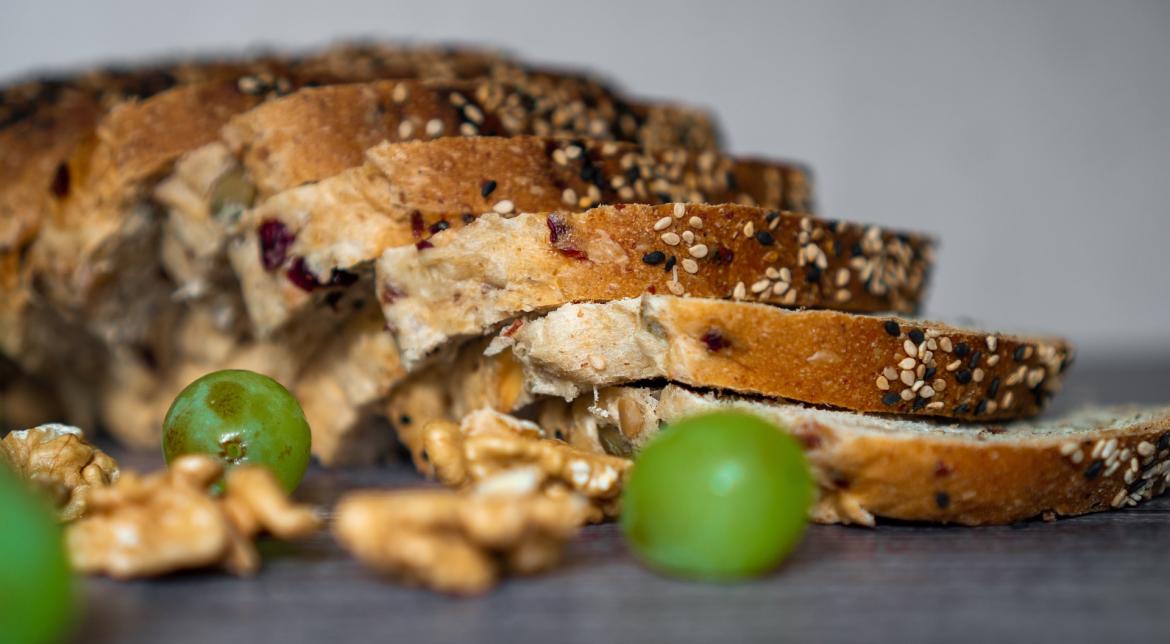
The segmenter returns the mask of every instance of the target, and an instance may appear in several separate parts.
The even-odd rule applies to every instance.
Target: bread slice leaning
[[[411,372],[436,349],[451,342],[482,335],[524,313],[545,311],[570,302],[615,300],[650,293],[750,300],[786,306],[800,306],[860,312],[914,311],[924,296],[933,254],[931,240],[925,236],[893,232],[878,227],[736,205],[615,205],[579,213],[523,214],[515,217],[485,216],[463,229],[439,235],[425,245],[387,249],[377,264],[377,284],[383,311],[401,351],[404,367]]]
[[[600,387],[661,379],[692,386],[779,398],[863,412],[934,416],[968,420],[1000,420],[1033,416],[1059,388],[1061,376],[1070,359],[1070,346],[1061,339],[1026,337],[960,328],[923,320],[853,314],[823,310],[788,310],[756,303],[709,299],[646,295],[638,298],[601,303],[568,304],[540,317],[521,318],[507,327],[486,350],[489,355],[510,349],[524,376],[524,390],[531,396],[549,395],[571,400]]]
[[[1049,519],[1135,505],[1162,493],[1170,480],[1170,407],[1102,407],[1086,409],[1057,418],[1000,425],[950,425],[922,420],[902,420],[698,392],[671,384],[661,389],[621,387],[606,389],[571,404],[549,398],[537,418],[547,437],[562,437],[578,448],[628,455],[666,425],[686,417],[709,412],[733,410],[754,414],[773,422],[795,436],[803,446],[820,492],[811,517],[819,523],[848,523],[873,526],[878,518],[971,525],[1004,524],[1038,517]]]

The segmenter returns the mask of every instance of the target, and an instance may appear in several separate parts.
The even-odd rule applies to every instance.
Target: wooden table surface
[[[324,535],[297,545],[263,543],[264,570],[254,579],[239,580],[221,573],[191,573],[153,581],[126,583],[94,578],[85,582],[86,613],[77,638],[79,642],[198,644],[224,643],[469,642],[742,642],[751,641],[844,642],[1147,642],[1170,641],[1170,611],[1162,594],[1170,588],[1170,499],[1162,498],[1130,510],[1007,527],[969,528],[884,524],[874,529],[815,525],[792,557],[773,576],[744,583],[720,585],[675,581],[644,570],[630,556],[615,525],[589,527],[570,548],[566,565],[540,577],[510,580],[482,599],[454,599],[393,585],[365,571]],[[1170,402],[1170,361],[1126,365],[1076,365],[1060,407],[1089,402]],[[341,491],[354,487],[419,485],[419,478],[405,464],[376,469],[337,471],[313,469],[300,492],[307,500],[327,506]],[[122,455],[130,467],[154,467],[160,460],[152,455]]]

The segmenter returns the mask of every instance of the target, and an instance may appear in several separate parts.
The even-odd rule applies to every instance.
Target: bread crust
[[[876,227],[733,205],[628,205],[596,208],[583,213],[524,214],[511,218],[485,215],[464,230],[437,235],[428,246],[390,248],[377,264],[377,283],[385,317],[394,331],[407,371],[415,369],[435,349],[453,340],[481,335],[520,314],[549,310],[569,302],[614,300],[652,293],[752,300],[784,306],[827,308],[856,312],[914,311],[924,295],[933,254],[931,240],[925,236],[893,232]],[[695,235],[689,247],[679,232]]]
[[[846,412],[835,412],[788,404],[761,402],[668,386],[663,389],[623,387],[601,390],[596,401],[591,397],[571,403],[548,399],[539,414],[545,434],[560,433],[578,448],[606,451],[598,435],[599,428],[618,426],[636,448],[650,439],[660,426],[691,415],[722,410],[737,410],[755,414],[779,425],[801,440],[821,493],[811,516],[816,522],[874,525],[877,518],[972,525],[1003,524],[1040,517],[1047,520],[1134,505],[1164,492],[1170,475],[1170,408],[1097,408],[1046,421],[977,426],[890,420]],[[638,414],[624,419],[616,410],[620,401],[638,405]]]

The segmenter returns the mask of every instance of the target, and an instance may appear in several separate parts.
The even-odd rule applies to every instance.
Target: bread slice
[[[1033,416],[1059,388],[1061,376],[1070,359],[1070,346],[1061,339],[1024,337],[960,328],[929,321],[818,310],[793,311],[749,302],[647,295],[637,298],[600,303],[567,304],[541,317],[521,318],[507,327],[486,351],[491,354],[510,349],[524,376],[524,389],[530,395],[552,395],[569,401],[601,387],[660,379],[698,387],[787,399],[855,411],[948,417],[963,420],[1000,420]]]
[[[695,414],[733,409],[755,414],[783,427],[802,441],[821,494],[811,515],[817,522],[874,525],[876,518],[978,525],[1010,523],[1037,517],[1050,519],[1134,505],[1162,493],[1170,480],[1170,407],[1103,407],[1086,409],[1056,418],[991,425],[952,425],[924,420],[896,419],[704,393],[673,385],[658,389],[629,387],[605,389],[570,404],[553,398],[545,402],[538,418],[547,435],[561,435],[578,447],[621,454],[634,452],[664,425]]]
[[[324,301],[336,298],[357,275],[371,272],[373,262],[388,248],[431,244],[427,239],[441,231],[463,227],[481,213],[492,213],[496,219],[522,212],[584,209],[598,203],[659,201],[665,199],[723,202],[741,200],[776,208],[807,204],[807,175],[803,169],[786,164],[735,160],[712,153],[695,154],[681,149],[650,154],[628,144],[529,137],[481,137],[380,145],[368,150],[366,164],[317,183],[279,193],[244,214],[240,221],[242,240],[232,245],[229,256],[240,280],[251,321],[261,337],[270,336],[303,315],[330,315]]]
[[[512,66],[493,67],[492,78],[472,81],[385,81],[307,88],[263,104],[230,120],[223,130],[221,139],[181,157],[172,175],[158,185],[155,197],[169,212],[162,242],[164,265],[184,297],[197,297],[234,280],[225,278],[223,250],[231,226],[247,208],[287,189],[328,179],[364,162],[367,149],[380,143],[480,135],[505,136],[531,135],[570,136],[644,143],[650,151],[715,145],[715,129],[707,115],[672,105],[644,105],[619,99],[607,88],[588,78],[519,71]],[[803,210],[809,208],[805,174],[786,184],[788,166],[776,166],[773,172],[742,173],[744,182],[768,181],[772,190],[790,195],[787,207]],[[307,200],[324,202],[347,185],[348,175],[282,198],[279,207],[298,207]],[[769,197],[764,187],[746,186],[744,193]],[[487,166],[498,175],[512,171],[498,162]],[[482,162],[488,151],[467,158],[468,163]],[[337,213],[341,226],[347,213]],[[560,189],[553,196],[559,206]]]
[[[462,231],[443,233],[425,245],[387,249],[377,264],[377,282],[383,310],[399,345],[404,366],[410,372],[434,350],[453,341],[478,336],[523,313],[545,311],[569,302],[613,300],[654,293],[754,300],[774,304],[867,312],[890,311],[914,312],[924,294],[932,258],[932,241],[923,236],[892,232],[881,228],[748,207],[674,204],[655,206],[625,205],[598,208],[582,213],[525,214],[512,218],[486,215]]]

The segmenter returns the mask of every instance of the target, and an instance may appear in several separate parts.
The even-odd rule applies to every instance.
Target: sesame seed
[[[743,227],[743,233],[745,237],[752,237],[755,231],[753,222],[748,221]]]
[[[705,257],[708,253],[708,247],[703,244],[698,244],[687,249],[691,255],[696,258],[701,258]]]
[[[690,226],[696,229],[703,229],[703,221],[700,217],[696,216],[691,216],[688,222]]]
[[[493,209],[497,214],[508,214],[514,211],[514,205],[512,201],[505,199],[494,204]]]
[[[402,83],[397,83],[392,91],[391,97],[394,103],[399,104],[405,102],[409,95],[408,87]]]
[[[900,396],[903,401],[907,401],[914,400],[915,396],[914,392],[910,389],[905,389],[901,391]]]
[[[413,133],[414,127],[412,122],[408,120],[404,120],[399,125],[397,130],[399,139],[410,139]]]
[[[932,382],[933,387],[936,391],[941,392],[946,389],[946,382],[941,379],[937,379]]]
[[[911,357],[907,357],[898,363],[898,366],[903,369],[908,370],[913,369],[917,363],[915,359]]]
[[[961,365],[961,360],[956,360],[951,362],[946,365],[946,370],[949,372],[953,372],[957,370]],[[961,385],[965,383],[960,382]]]
[[[460,134],[464,136],[477,136],[479,132],[478,128],[474,124],[465,122],[460,124],[459,129]]]
[[[733,298],[739,300],[743,300],[746,296],[746,288],[743,281],[739,281],[736,285],[733,291]]]
[[[1061,445],[1059,449],[1061,455],[1067,456],[1076,451],[1078,446],[1076,442],[1068,442]]]
[[[688,259],[683,259],[681,263],[685,271],[692,274],[697,273],[699,269],[698,263],[692,259],[686,258]]]
[[[885,391],[889,390],[890,385],[889,380],[882,376],[878,376],[876,383],[877,389]]]
[[[895,368],[891,367],[885,367],[882,372],[882,373],[887,379],[892,380],[896,379],[898,376],[898,372]]]
[[[562,194],[562,201],[567,204],[571,206],[576,206],[578,201],[578,197],[576,192],[571,188],[566,188]]]
[[[1028,372],[1026,384],[1029,388],[1034,388],[1040,384],[1043,380],[1045,375],[1043,368],[1036,368]]]
[[[682,295],[685,291],[684,287],[677,281],[673,280],[667,283],[668,289],[675,295]]]
[[[908,356],[912,358],[917,357],[918,353],[917,346],[910,339],[905,340],[903,345],[903,349]]]
[[[929,399],[934,396],[935,390],[929,385],[925,385],[917,392],[921,397]]]
[[[655,231],[661,231],[666,229],[673,223],[673,219],[669,216],[665,216],[656,221],[653,227]]]
[[[770,266],[765,269],[765,274],[769,279],[776,280],[780,279],[780,272],[773,267]]]
[[[1090,454],[1091,458],[1096,459],[1100,457],[1105,445],[1105,440],[1098,440],[1094,445],[1092,450]]]
[[[673,232],[668,232],[661,235],[661,240],[665,243],[670,246],[676,246],[680,243],[681,239],[679,235]]]
[[[565,150],[566,157],[569,159],[575,159],[579,158],[583,154],[583,150],[580,146],[574,145],[569,145]]]
[[[1001,403],[1002,408],[1007,409],[1011,407],[1014,400],[1014,393],[1011,391],[1007,391],[1003,397]]]
[[[695,237],[693,231],[687,230],[682,233],[682,239],[684,243],[688,244],[693,244]]]
[[[751,292],[756,294],[760,293],[769,288],[770,283],[767,279],[762,279],[752,284],[751,288]]]
[[[467,105],[463,111],[464,115],[471,121],[477,124],[482,124],[484,117],[483,113],[476,105]]]
[[[980,368],[975,368],[972,373],[972,378],[976,383],[981,382],[984,378],[984,371]]]
[[[606,361],[604,357],[597,355],[592,355],[589,359],[590,366],[595,370],[600,371],[606,369]]]
[[[915,375],[912,371],[908,370],[904,370],[900,372],[900,381],[907,386],[911,386],[915,381]]]
[[[993,352],[996,351],[998,343],[996,337],[988,335],[986,339],[986,342],[988,350]]]
[[[675,218],[682,218],[685,214],[686,208],[685,204],[681,203],[675,203],[673,207],[673,214]]]
[[[929,338],[926,345],[929,350],[934,351],[938,350],[938,342],[933,338]]]
[[[926,368],[925,364],[920,363],[915,370],[917,378],[922,379],[925,377]]]
[[[442,133],[444,126],[442,121],[436,118],[427,122],[425,130],[427,135],[433,137],[437,137]]]
[[[837,270],[835,283],[839,287],[843,287],[847,285],[850,279],[850,271],[846,268],[843,267]]]
[[[994,367],[1000,360],[1000,356],[995,354],[989,356],[986,362],[989,367]]]
[[[664,253],[660,251],[651,251],[643,255],[643,262],[649,265],[658,265],[665,261],[666,258]]]
[[[1137,449],[1138,454],[1147,457],[1153,455],[1155,451],[1153,444],[1152,444],[1144,440],[1138,444]]]
[[[1073,453],[1070,460],[1075,464],[1080,464],[1084,459],[1084,452],[1078,449],[1077,451]]]
[[[951,339],[948,337],[944,337],[939,340],[939,345],[945,353],[950,353],[953,349],[953,345]]]
[[[928,410],[936,411],[943,408],[945,405],[945,403],[941,401],[935,401],[925,405]]]
[[[1116,438],[1110,438],[1106,443],[1101,453],[1101,457],[1107,459],[1113,454],[1117,447],[1118,443]]]
[[[778,296],[782,295],[789,290],[790,286],[788,282],[778,281],[773,284],[772,289],[773,294]],[[793,291],[791,295],[795,296],[795,291]]]

